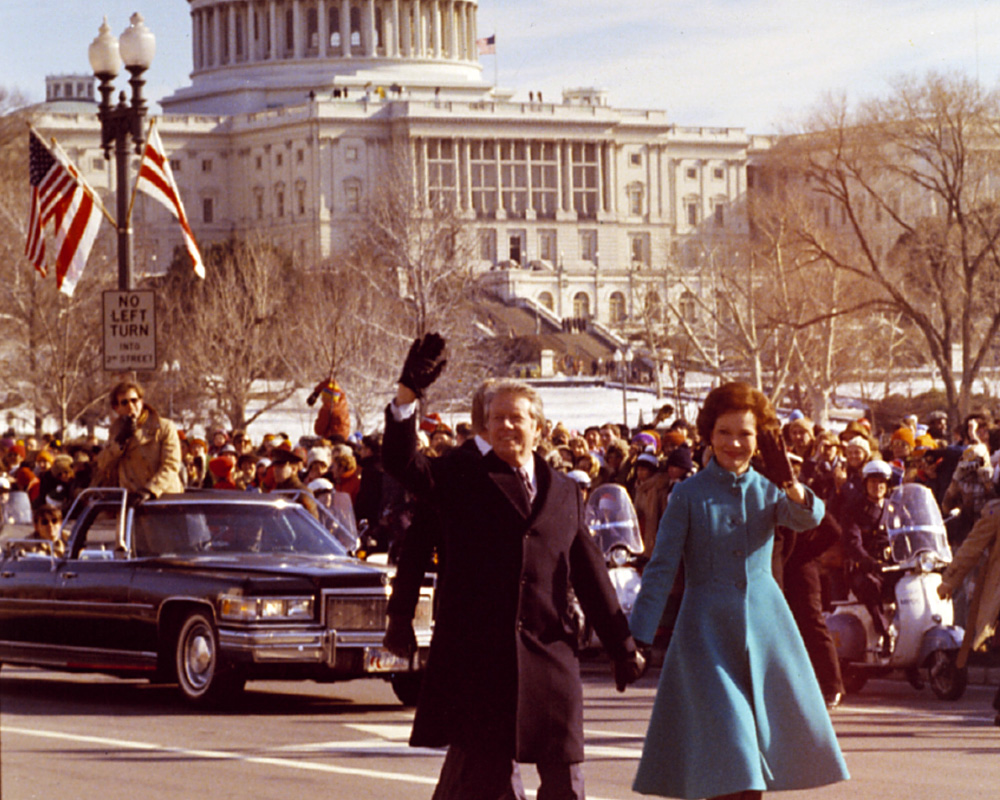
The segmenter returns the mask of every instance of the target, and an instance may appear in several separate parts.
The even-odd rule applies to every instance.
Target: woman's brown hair
[[[708,395],[697,417],[697,427],[701,439],[709,443],[717,420],[723,414],[733,411],[751,411],[755,416],[757,432],[767,429],[776,430],[779,426],[777,415],[767,398],[758,390],[745,383],[739,382],[730,382],[713,389]]]

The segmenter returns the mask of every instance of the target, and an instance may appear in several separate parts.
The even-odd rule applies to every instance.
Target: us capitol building
[[[306,264],[318,264],[339,252],[395,152],[408,152],[414,168],[413,190],[429,201],[448,197],[477,230],[477,266],[498,297],[527,307],[556,325],[571,317],[614,334],[635,326],[643,311],[668,299],[695,314],[685,300],[706,257],[748,235],[744,200],[748,155],[756,144],[741,128],[680,127],[671,123],[665,111],[614,108],[604,90],[570,87],[557,99],[496,88],[484,79],[478,56],[477,0],[189,0],[193,37],[191,84],[163,99],[159,129],[195,233],[200,243],[260,231]],[[56,137],[96,189],[113,190],[114,168],[102,155],[92,76],[50,76],[35,127]],[[163,272],[180,240],[178,226],[160,206],[140,194],[133,220],[137,274]],[[672,281],[678,274],[690,274],[692,280]]]

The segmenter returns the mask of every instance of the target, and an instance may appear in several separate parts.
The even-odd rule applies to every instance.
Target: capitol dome
[[[479,61],[476,0],[191,0],[193,63],[192,84],[161,100],[165,112],[231,114],[301,103],[305,97],[349,97],[367,93],[421,99],[441,97],[472,101],[485,98],[493,88],[483,80]]]

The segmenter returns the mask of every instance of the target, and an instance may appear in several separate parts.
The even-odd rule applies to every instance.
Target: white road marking
[[[131,740],[127,741],[101,737],[2,725],[0,729],[3,733],[128,750],[155,751],[199,759],[230,761],[314,772],[327,773],[430,786],[436,785],[437,778],[404,773],[397,773],[296,760],[289,758],[247,755],[233,752],[183,748]],[[386,742],[381,746],[369,739],[363,742],[334,742],[283,747],[279,749],[320,750],[326,749],[355,750],[366,747],[378,750],[379,755],[397,751],[411,755],[434,755],[443,758],[444,751],[424,748],[403,748],[394,742]],[[620,748],[594,747],[585,750],[591,756],[638,758],[639,752]],[[536,790],[526,789],[526,796],[536,797]],[[611,800],[590,795],[590,800]],[[590,735],[616,735],[591,731]],[[368,726],[380,729],[387,726]]]

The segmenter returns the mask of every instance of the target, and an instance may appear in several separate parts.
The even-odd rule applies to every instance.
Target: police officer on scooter
[[[890,655],[892,646],[888,630],[891,621],[883,604],[883,598],[887,593],[891,596],[898,574],[882,573],[882,567],[887,561],[888,536],[881,519],[892,473],[891,465],[881,460],[873,460],[864,465],[862,472],[862,492],[854,497],[844,512],[843,542],[850,573],[850,586],[856,597],[869,611],[877,634],[880,638],[880,653],[884,656]]]

